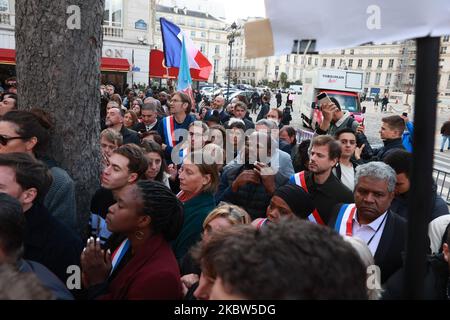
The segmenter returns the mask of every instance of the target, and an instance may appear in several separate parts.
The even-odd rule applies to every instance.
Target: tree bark
[[[55,127],[47,155],[55,160],[59,166],[68,171],[76,184],[77,208],[80,227],[86,226],[90,199],[99,185],[100,163],[99,137],[100,73],[101,48],[103,39],[102,27],[104,0],[16,0],[16,25],[15,30],[19,109],[39,107],[49,112],[53,117]],[[80,8],[80,28],[68,28],[68,20],[73,22],[73,12],[67,13],[68,7],[74,5]]]

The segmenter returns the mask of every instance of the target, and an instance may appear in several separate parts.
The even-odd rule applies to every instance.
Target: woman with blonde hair
[[[203,222],[203,229],[202,242],[204,243],[209,241],[211,234],[217,231],[229,228],[236,225],[249,224],[251,223],[251,218],[245,210],[238,206],[225,203],[219,203],[219,206],[210,212]],[[208,299],[210,291],[212,287],[213,281],[204,275],[202,277],[200,267],[197,263],[193,261],[192,254],[195,254],[200,248],[201,244],[199,243],[186,255],[182,262],[181,269],[182,276],[181,280],[183,287],[183,292],[185,296],[185,299],[193,299],[194,297],[198,299]]]

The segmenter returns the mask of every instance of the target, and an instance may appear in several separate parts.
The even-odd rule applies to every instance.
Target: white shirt
[[[340,165],[341,173],[341,182],[346,186],[352,191],[354,191],[355,184],[354,183],[354,170],[353,165],[347,166],[346,166],[341,163]]]
[[[149,125],[145,125],[146,129],[147,132],[152,130],[155,126],[157,123],[157,119],[155,122]]]
[[[370,223],[371,224],[363,225],[359,224],[357,217],[357,211],[353,218],[352,236],[359,238],[367,244],[373,236],[372,240],[368,246],[373,256],[375,256],[385,225],[387,218],[387,216],[385,220],[386,212],[375,220]]]

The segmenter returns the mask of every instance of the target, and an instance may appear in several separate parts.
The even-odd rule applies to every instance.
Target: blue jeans
[[[449,142],[448,147],[450,150],[450,136],[442,135],[441,151],[442,150],[443,150],[445,146],[446,141],[448,141]]]

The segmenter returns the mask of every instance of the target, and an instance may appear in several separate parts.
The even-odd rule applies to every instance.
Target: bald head
[[[216,97],[215,98],[213,101],[213,109],[219,110],[217,109],[222,109],[225,103],[225,100],[223,96],[220,95]]]

